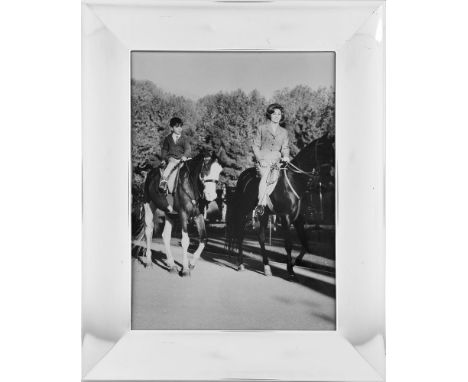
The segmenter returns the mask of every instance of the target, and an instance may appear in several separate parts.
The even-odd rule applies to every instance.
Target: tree
[[[295,154],[314,139],[318,138],[328,131],[334,134],[335,124],[335,95],[333,89],[320,88],[316,90],[304,85],[297,86],[292,89],[285,88],[276,91],[269,102],[256,89],[248,94],[241,90],[207,95],[195,101],[165,92],[149,81],[132,81],[132,124],[131,128],[132,144],[132,162],[134,170],[152,164],[156,166],[162,140],[169,132],[169,120],[176,115],[184,121],[185,132],[191,139],[193,156],[203,149],[215,150],[225,168],[220,180],[231,186],[235,185],[240,174],[245,169],[253,166],[252,139],[258,126],[266,122],[265,112],[268,104],[276,102],[284,106],[286,127],[290,136],[291,154]],[[133,185],[140,189],[145,178],[136,174]]]
[[[282,89],[276,92],[273,97],[273,102],[277,102],[284,107],[286,117],[285,122],[291,138],[291,147],[292,155],[294,155],[313,140],[320,137],[330,130],[334,130],[335,98],[333,89],[320,88],[314,91],[309,86],[299,85],[291,90],[287,88]]]
[[[143,166],[149,163],[154,163],[160,153],[160,147],[163,139],[170,132],[169,122],[172,117],[177,116],[183,120],[186,127],[184,132],[189,136],[193,136],[195,131],[197,115],[195,108],[194,102],[183,97],[169,94],[164,92],[149,81],[136,81],[132,80],[132,156],[133,166]]]
[[[265,100],[256,90],[247,95],[241,90],[237,90],[229,93],[221,92],[214,95],[205,96],[198,101],[197,108],[199,116],[197,130],[203,146],[212,149],[221,154],[221,160],[224,166],[224,173],[222,179],[230,185],[234,185],[240,173],[245,169],[253,165],[253,161],[251,149],[251,139],[257,126],[263,118],[265,107]]]

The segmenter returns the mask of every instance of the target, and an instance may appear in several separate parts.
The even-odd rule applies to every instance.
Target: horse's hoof
[[[152,267],[153,264],[152,259],[151,257],[146,256],[146,258],[145,263],[147,267]]]
[[[189,264],[189,271],[193,270],[195,267],[195,265],[191,264]]]
[[[296,276],[294,272],[292,273],[288,273],[288,280],[290,281],[294,281],[296,280]]]
[[[272,273],[271,269],[269,265],[265,265],[264,268],[264,272],[265,276],[272,276]]]
[[[184,270],[183,268],[180,272],[180,276],[182,277],[191,276],[191,274],[190,269],[186,268]]]
[[[298,259],[293,260],[293,266],[302,266],[302,259],[298,258]]]
[[[244,271],[245,269],[245,268],[244,264],[240,264],[238,267],[238,271]]]
[[[169,271],[169,273],[176,274],[178,273],[178,269],[176,265],[172,265],[174,266],[170,266]]]

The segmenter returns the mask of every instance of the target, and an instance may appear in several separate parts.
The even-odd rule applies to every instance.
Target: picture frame
[[[270,2],[110,0],[86,0],[82,5],[83,208],[82,311],[82,379],[86,381],[121,380],[210,380],[235,379],[245,380],[268,379],[295,381],[385,381],[385,1],[280,1]],[[133,50],[170,51],[334,51],[336,55],[336,148],[337,203],[336,224],[336,331],[191,331],[131,330],[131,250],[130,55]]]

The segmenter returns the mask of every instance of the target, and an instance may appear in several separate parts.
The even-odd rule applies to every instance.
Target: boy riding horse
[[[182,135],[182,131],[183,123],[181,119],[177,117],[173,117],[170,121],[171,133],[164,139],[161,150],[162,166],[163,168],[165,166],[161,179],[159,187],[161,191],[170,193],[173,191],[177,172],[176,170],[179,164],[187,160],[190,154],[191,150],[190,144],[188,138]],[[172,213],[172,206],[168,205],[168,211]]]

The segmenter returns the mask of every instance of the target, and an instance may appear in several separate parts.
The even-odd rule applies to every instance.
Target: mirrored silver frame
[[[229,379],[252,380],[262,379],[297,381],[383,381],[385,377],[385,25],[385,1],[283,1],[265,2],[121,0],[89,0],[82,3],[83,208],[82,311],[82,380],[216,380]],[[131,331],[131,327],[130,132],[130,54],[132,50],[167,51],[336,51],[336,151],[337,179],[336,252],[337,330],[330,331]]]

